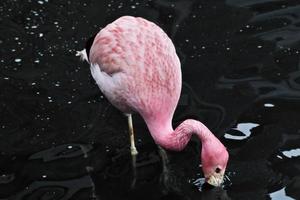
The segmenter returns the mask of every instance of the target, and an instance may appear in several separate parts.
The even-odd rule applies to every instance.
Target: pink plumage
[[[90,62],[99,65],[102,73],[105,73],[110,76],[99,86],[111,103],[125,113],[135,111],[148,118],[151,117],[160,118],[156,120],[169,120],[172,116],[178,101],[181,89],[181,76],[180,63],[171,40],[168,37],[159,27],[152,23],[141,18],[127,17],[122,17],[107,26],[98,33],[90,50]],[[97,79],[97,74],[92,73],[94,78]],[[113,92],[111,87],[114,87]]]
[[[186,120],[173,131],[172,120],[174,112],[178,102],[181,90],[181,71],[180,62],[173,43],[164,31],[154,23],[139,17],[124,16],[109,24],[97,34],[90,49],[87,59],[91,66],[91,73],[97,84],[103,93],[113,105],[125,113],[130,113],[137,112],[143,117],[155,142],[165,148],[172,150],[180,150],[184,148],[191,137],[192,133],[196,134],[202,143],[202,151],[201,156],[202,166],[207,182],[213,185],[221,185],[226,167],[228,158],[228,154],[226,149],[223,145],[201,122],[194,120]]]

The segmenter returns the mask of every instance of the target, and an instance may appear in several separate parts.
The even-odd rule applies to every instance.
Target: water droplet
[[[134,9],[137,7],[134,5],[132,5],[131,8]]]
[[[202,186],[205,182],[205,178],[201,178],[203,177],[199,178],[195,179],[197,180],[192,181],[194,180],[190,180],[192,182],[193,181],[193,183],[198,189],[200,192],[202,190]]]
[[[21,62],[23,60],[19,58],[16,58],[15,61],[17,63]]]
[[[274,107],[274,104],[268,103],[266,103],[265,102],[264,107]]]

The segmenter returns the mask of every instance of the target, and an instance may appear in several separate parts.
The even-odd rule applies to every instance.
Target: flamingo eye
[[[215,170],[216,173],[220,173],[221,171],[221,170],[218,166]]]

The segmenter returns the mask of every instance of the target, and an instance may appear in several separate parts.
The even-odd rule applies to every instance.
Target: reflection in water
[[[238,132],[242,134],[240,135],[235,135],[236,131],[235,131],[232,133],[225,133],[224,137],[227,139],[236,140],[243,140],[250,137],[251,133],[251,129],[256,127],[260,125],[259,124],[253,123],[239,123],[236,128],[231,129],[234,130],[240,131]]]
[[[85,190],[91,194],[90,197],[96,197],[94,190],[94,184],[90,176],[91,175],[84,175],[79,178],[77,178],[80,173],[87,173],[86,169],[93,168],[88,166],[80,164],[82,169],[79,168],[78,161],[88,158],[87,153],[93,149],[92,145],[74,144],[64,144],[36,153],[30,156],[23,169],[17,171],[13,174],[4,175],[0,176],[0,183],[3,188],[9,188],[10,185],[17,185],[22,179],[30,185],[23,185],[24,189],[18,188],[14,188],[14,195],[8,197],[8,199],[18,200],[29,199],[57,199],[66,200],[70,199],[79,193]],[[25,181],[27,179],[21,176],[31,176],[36,178],[31,182]],[[58,180],[58,177],[70,177],[66,180]],[[40,158],[43,162],[37,162]],[[54,162],[58,163],[57,164],[53,167]],[[0,190],[0,194],[5,191]],[[75,158],[77,161],[73,162]],[[63,169],[67,167],[69,169]],[[43,171],[41,170],[47,168]],[[25,171],[23,175],[23,170]]]
[[[102,199],[169,199],[230,199],[297,199],[300,195],[299,133],[300,65],[299,61],[300,49],[300,5],[299,1],[281,0],[226,0],[222,1],[188,0],[147,0],[125,1],[120,0],[96,1],[49,1],[45,0],[37,1],[26,0],[21,3],[17,1],[2,0],[0,7],[1,16],[0,31],[0,57],[0,199],[36,199],[49,200],[88,199],[95,198],[95,192]],[[78,61],[74,55],[76,50],[81,49],[87,38],[109,22],[120,16],[129,14],[148,18],[162,26],[173,40],[182,63],[184,81],[180,100],[174,121],[176,123],[189,117],[201,120],[221,135],[226,133],[223,139],[230,153],[230,165],[226,173],[231,180],[225,180],[224,188],[202,189],[204,180],[198,169],[199,144],[192,140],[185,151],[178,153],[169,152],[172,175],[168,187],[162,188],[160,180],[161,166],[157,150],[143,122],[137,116],[135,127],[141,140],[138,144],[139,152],[138,160],[137,187],[133,190],[127,189],[131,178],[126,121],[120,113],[112,108],[99,92],[90,76],[88,67]]]
[[[283,4],[279,10],[268,12],[255,16],[250,22],[255,24],[262,25],[271,21],[275,26],[279,24],[283,25],[277,28],[278,29],[273,29],[264,31],[264,30],[254,35],[254,36],[258,37],[262,39],[276,42],[278,48],[287,47],[291,47],[295,44],[300,41],[300,28],[299,24],[300,20],[300,6],[290,6]],[[290,1],[286,1],[287,4]]]
[[[25,199],[23,198],[30,199],[40,199],[42,200],[51,199],[69,200],[78,192],[86,188],[94,188],[93,183],[90,177],[91,176],[85,176],[77,179],[72,179],[65,181],[36,181],[26,187],[26,189],[20,192],[13,196],[9,197],[9,199],[20,200]]]
[[[233,6],[246,7],[258,12],[250,21],[250,23],[253,27],[253,36],[264,40],[271,41],[276,43],[278,48],[280,49],[284,47],[292,47],[300,41],[300,6],[298,2],[294,1],[284,0],[280,1],[274,0],[266,0],[262,1],[258,0],[250,0],[246,1],[242,0],[226,0],[228,4]]]
[[[201,121],[203,121],[201,116],[203,116],[207,112],[207,116],[212,115],[213,120],[210,120],[214,122],[213,123],[212,125],[213,129],[218,129],[223,121],[224,121],[225,115],[225,109],[221,106],[220,105],[206,102],[205,101],[200,99],[196,92],[195,92],[191,86],[184,82],[183,83],[182,90],[182,94],[179,101],[178,105],[182,107],[186,107],[186,110],[183,111],[181,115],[177,115],[176,117],[180,119],[181,118],[186,118],[188,117],[197,119]]]
[[[219,187],[215,188],[211,188],[207,190],[203,190],[201,194],[201,199],[210,200],[216,200],[214,199],[223,200],[229,200],[231,199],[228,195],[226,191]]]
[[[172,8],[172,13],[176,13],[175,14],[173,17],[172,14],[168,15],[169,18],[174,18],[174,22],[172,23],[172,27],[170,31],[170,37],[173,41],[179,26],[188,18],[192,10],[192,7],[195,2],[195,0],[173,1],[160,1],[158,0],[154,3],[156,3],[158,7],[165,9]]]
[[[293,200],[295,199],[288,196],[287,195],[285,189],[286,188],[283,188],[279,190],[271,193],[269,195],[272,200]]]
[[[192,182],[199,190],[200,191],[202,191],[202,187],[205,182],[205,178],[199,177],[201,178],[198,178]]]
[[[29,157],[29,160],[36,159],[41,159],[45,162],[53,161],[58,159],[65,158],[70,158],[79,156],[84,155],[82,156],[87,157],[87,153],[91,150],[92,150],[92,145],[72,144],[64,144],[66,145],[62,145],[45,150],[34,154]]]
[[[282,151],[282,154],[287,157],[289,158],[296,157],[300,156],[300,148],[296,148],[298,149],[294,149]]]
[[[300,98],[300,92],[299,88],[300,86],[300,82],[294,79],[298,80],[300,77],[300,71],[298,71],[289,74],[289,79],[287,80],[283,80],[277,83],[273,83],[264,79],[264,78],[259,77],[255,77],[240,79],[232,79],[224,77],[222,77],[219,81],[218,85],[220,89],[233,89],[239,85],[243,84],[249,84],[249,85],[251,89],[257,97],[256,101],[259,101],[270,98],[277,98],[288,99],[292,100],[294,99],[296,100]]]
[[[15,175],[13,174],[2,174],[0,177],[0,184],[7,184],[11,182],[15,179]]]

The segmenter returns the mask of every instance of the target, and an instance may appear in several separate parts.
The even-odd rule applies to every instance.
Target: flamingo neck
[[[219,144],[220,142],[211,132],[205,125],[200,122],[196,120],[189,119],[182,122],[174,131],[171,124],[171,120],[164,122],[166,123],[158,122],[147,122],[148,127],[152,136],[157,144],[167,149],[176,151],[180,151],[185,148],[190,139],[193,133],[198,136],[202,143],[212,142],[211,143]]]

